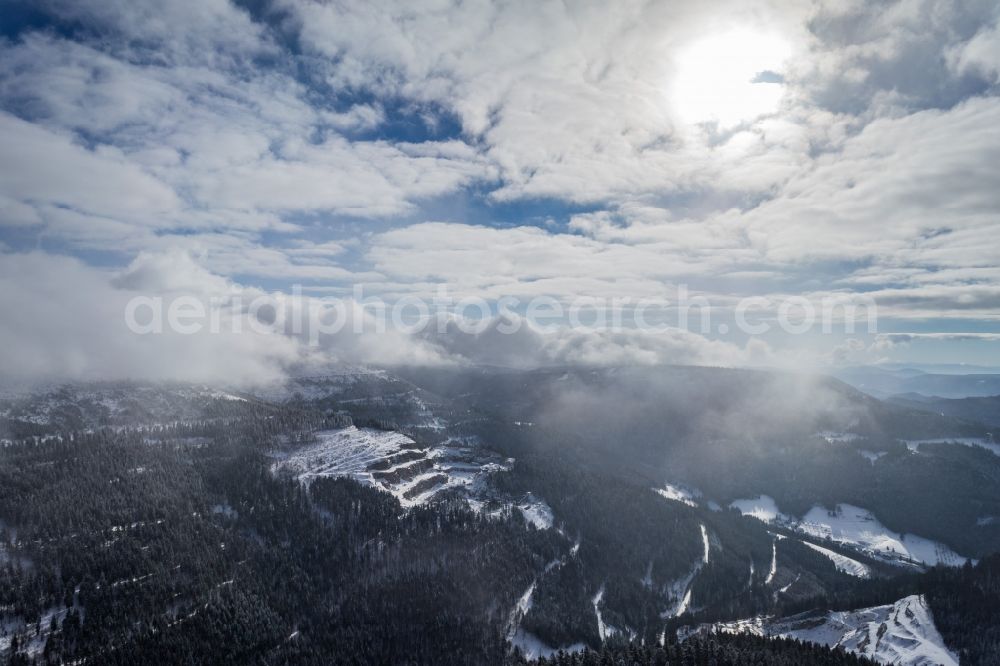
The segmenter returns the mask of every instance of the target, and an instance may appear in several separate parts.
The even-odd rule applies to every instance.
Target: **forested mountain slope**
[[[886,405],[835,382],[753,372],[692,368],[622,369],[594,371],[411,370],[400,375],[384,370],[295,379],[282,386],[243,391],[204,387],[128,385],[69,386],[7,399],[7,434],[0,452],[0,622],[0,652],[14,663],[95,660],[105,663],[496,663],[564,651],[592,661],[603,649],[640,660],[717,658],[722,663],[792,663],[810,653],[827,663],[855,663],[851,657],[780,642],[712,638],[676,647],[677,629],[696,624],[793,614],[817,607],[862,608],[892,603],[908,594],[925,594],[944,638],[969,663],[988,663],[989,631],[962,632],[962,622],[988,626],[995,585],[977,582],[991,568],[926,570],[926,564],[821,531],[849,514],[833,504],[849,502],[874,513],[888,539],[890,528],[975,558],[987,555],[996,537],[998,458],[982,446],[901,442],[923,423],[929,432],[976,437],[977,426]],[[750,504],[729,502],[758,494],[775,498],[772,514],[741,515]]]

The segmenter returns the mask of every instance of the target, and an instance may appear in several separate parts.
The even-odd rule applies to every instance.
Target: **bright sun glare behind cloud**
[[[776,111],[785,90],[780,72],[791,53],[790,43],[778,36],[748,29],[736,29],[716,34],[696,41],[678,54],[675,78],[668,91],[670,102],[681,121],[692,124],[716,121],[722,127],[730,127],[745,121]]]

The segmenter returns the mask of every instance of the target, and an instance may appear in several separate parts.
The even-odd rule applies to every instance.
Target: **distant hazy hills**
[[[874,397],[885,398],[902,394],[916,394],[955,399],[959,398],[995,396],[1000,395],[1000,373],[953,374],[949,372],[925,372],[919,369],[907,367],[882,367],[867,366],[846,368],[833,373],[837,378]]]
[[[1000,426],[1000,395],[981,397],[953,398],[930,397],[913,393],[892,396],[888,402],[913,409],[922,410],[942,415],[985,424],[991,426]]]

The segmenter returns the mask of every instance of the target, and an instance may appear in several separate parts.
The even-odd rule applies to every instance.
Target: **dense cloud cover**
[[[11,374],[269,377],[294,364],[322,360],[451,362],[469,360],[519,365],[564,362],[687,362],[725,364],[875,360],[909,346],[928,345],[952,359],[978,361],[995,352],[995,314],[1000,303],[1000,194],[995,173],[1000,151],[1000,9],[990,1],[784,2],[599,3],[450,1],[382,2],[175,0],[161,3],[114,0],[13,0],[0,21],[0,339],[0,364]],[[681,282],[725,310],[745,296],[810,298],[860,292],[877,299],[883,334],[803,341],[728,337],[717,332],[582,332],[457,335],[445,325],[423,335],[336,336],[314,347],[291,335],[133,337],[122,325],[124,305],[133,295],[263,293],[286,296],[295,282],[312,298],[350,294],[353,284],[389,299],[433,295],[441,284],[457,296],[673,298]]]

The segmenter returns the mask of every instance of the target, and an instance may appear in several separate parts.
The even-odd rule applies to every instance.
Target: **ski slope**
[[[582,652],[586,646],[580,642],[566,646],[556,647],[549,646],[537,636],[521,627],[521,623],[533,607],[533,599],[539,580],[551,571],[563,565],[566,561],[565,556],[553,560],[547,563],[543,571],[531,584],[528,589],[524,592],[511,612],[506,625],[506,638],[510,645],[510,649],[518,648],[527,659],[534,660],[540,657],[550,657],[561,651],[568,653]],[[597,608],[603,596],[603,586],[597,597],[592,600],[595,609],[598,613],[598,622],[604,624]],[[569,557],[575,557],[579,543],[570,548]]]
[[[838,570],[849,575],[860,578],[871,578],[871,569],[866,565],[853,559],[831,550],[806,541],[802,541],[806,546],[825,556],[832,561]]]
[[[681,616],[690,610],[692,595],[692,584],[696,576],[709,561],[710,553],[710,542],[707,529],[703,523],[700,528],[703,546],[703,552],[701,558],[694,563],[691,570],[688,574],[674,582],[670,587],[670,594],[674,604],[661,614],[662,619]]]
[[[772,557],[768,574],[765,580],[765,585],[770,585],[774,578],[777,572],[777,538],[772,543]]]
[[[967,560],[943,544],[911,534],[902,535],[886,528],[871,512],[863,508],[847,504],[839,504],[833,512],[818,506],[813,507],[798,524],[796,529],[819,539],[828,539],[854,547],[886,560],[901,559],[914,561],[929,565],[943,564],[950,566],[961,566]]]
[[[938,564],[950,566],[962,566],[967,559],[944,544],[912,534],[899,534],[887,528],[867,509],[848,504],[838,504],[832,511],[817,505],[799,519],[781,512],[772,498],[763,494],[757,498],[736,500],[730,504],[744,515],[754,517],[766,523],[784,526],[820,540],[828,539],[851,547],[877,558],[891,562],[916,562],[932,566]]]
[[[685,628],[677,634],[683,638],[697,633],[723,632],[728,633],[750,633],[761,636],[791,638],[844,649],[884,664],[904,666],[959,666],[958,658],[945,644],[933,621],[932,615],[923,596],[911,595],[891,604],[848,611],[811,612],[780,619],[762,617],[700,626],[693,630]]]

